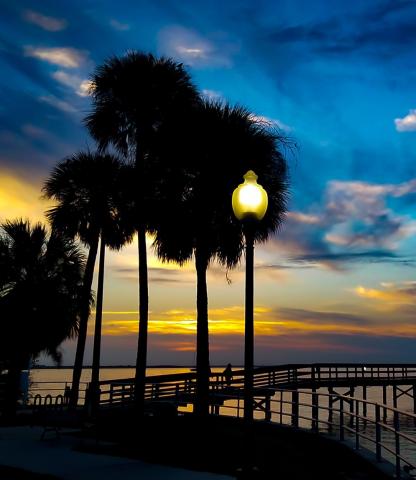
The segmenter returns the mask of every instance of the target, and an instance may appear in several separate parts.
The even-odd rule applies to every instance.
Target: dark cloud
[[[277,44],[294,43],[301,44],[307,50],[317,53],[340,56],[357,52],[367,55],[385,58],[398,53],[410,52],[416,43],[416,31],[413,26],[416,18],[416,4],[412,1],[389,1],[379,4],[372,5],[366,11],[353,15],[332,18],[312,24],[306,24],[284,27],[268,33],[267,39]],[[395,16],[396,12],[404,15]]]
[[[369,325],[374,323],[374,321],[368,318],[362,316],[340,312],[323,312],[310,310],[291,308],[279,308],[273,312],[280,318],[288,319],[305,323],[320,324],[335,324],[358,325]]]
[[[148,268],[149,281],[156,283],[177,283],[184,284],[194,282],[194,279],[189,278],[189,273],[181,269],[169,269],[153,267]],[[122,267],[115,265],[109,267],[119,278],[128,280],[137,281],[138,277],[138,271],[136,267]]]
[[[308,254],[290,257],[290,261],[298,265],[291,266],[294,268],[304,268],[311,264],[321,263],[325,264],[329,263],[333,264],[342,263],[392,263],[408,266],[415,266],[415,260],[410,258],[400,256],[388,251],[366,251],[368,252],[346,253]]]

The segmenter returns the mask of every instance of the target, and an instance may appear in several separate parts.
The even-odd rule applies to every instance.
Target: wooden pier
[[[328,393],[354,397],[356,387],[361,387],[364,401],[367,397],[367,387],[380,387],[384,404],[391,403],[397,409],[400,397],[407,396],[412,399],[413,410],[416,414],[416,364],[356,364],[346,363],[340,364],[320,363],[318,364],[296,364],[262,367],[255,368],[253,381],[255,404],[255,409],[265,411],[265,417],[269,416],[268,409],[269,401],[276,391],[285,389],[293,391],[327,389]],[[193,404],[195,395],[196,373],[190,373],[150,376],[146,380],[145,398],[149,401],[168,401],[178,406]],[[213,412],[228,399],[243,400],[244,370],[234,370],[230,386],[222,374],[217,373],[210,375],[210,402]],[[100,382],[100,406],[115,405],[131,402],[134,394],[134,379],[120,379]]]

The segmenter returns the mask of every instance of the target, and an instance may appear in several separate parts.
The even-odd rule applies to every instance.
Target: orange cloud
[[[362,286],[358,286],[353,290],[358,296],[363,298],[381,301],[385,304],[389,304],[393,306],[400,304],[415,304],[416,302],[415,298],[416,282],[401,282],[400,284],[388,283],[381,283],[382,289],[367,288]]]

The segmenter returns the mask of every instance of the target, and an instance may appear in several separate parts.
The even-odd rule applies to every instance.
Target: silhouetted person
[[[67,404],[69,403],[71,395],[71,388],[68,384],[66,387],[65,385],[64,398],[64,403]]]
[[[228,363],[228,364],[224,371],[223,370],[223,374],[225,378],[228,387],[229,386],[231,385],[232,377],[232,367],[230,363]]]

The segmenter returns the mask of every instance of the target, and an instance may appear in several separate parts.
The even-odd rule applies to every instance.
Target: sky
[[[49,204],[41,198],[40,188],[55,164],[76,151],[95,148],[81,122],[90,109],[89,78],[95,67],[111,55],[121,55],[132,49],[171,57],[185,65],[203,96],[246,106],[259,118],[275,124],[297,144],[295,151],[284,151],[290,167],[290,206],[282,229],[266,243],[255,247],[255,361],[257,365],[308,362],[414,362],[416,339],[416,211],[416,102],[414,85],[416,80],[416,0],[314,0],[209,1],[189,0],[94,1],[90,0],[0,2],[0,221],[20,217],[42,221]],[[196,275],[192,261],[181,268],[174,264],[162,264],[154,255],[148,237],[150,314],[148,364],[195,364]],[[109,251],[105,279],[104,319],[101,360],[103,364],[135,364],[137,337],[137,241],[117,253]],[[244,347],[244,259],[238,269],[228,272],[213,262],[208,273],[211,364],[242,364]],[[73,362],[74,341],[62,345],[65,365]],[[92,316],[85,362],[91,362]]]

